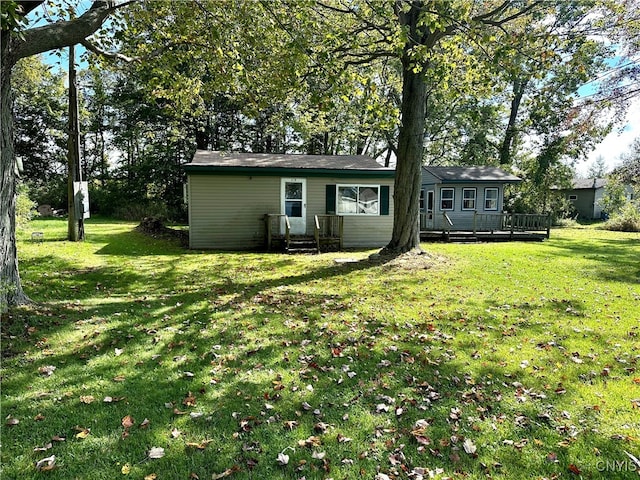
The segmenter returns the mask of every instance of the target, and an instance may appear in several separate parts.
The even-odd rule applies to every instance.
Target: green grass
[[[235,478],[374,478],[378,471],[395,478],[414,478],[420,468],[438,478],[637,478],[637,468],[625,452],[640,457],[640,235],[587,228],[559,229],[544,243],[426,244],[431,267],[411,269],[392,263],[335,263],[336,258],[366,259],[371,251],[304,256],[188,251],[171,242],[141,236],[131,224],[95,219],[87,222],[87,241],[76,244],[65,242],[66,224],[60,220],[36,220],[19,237],[20,268],[25,289],[36,304],[11,311],[2,321],[2,479],[111,479],[115,478],[210,479],[222,474]],[[51,471],[36,471],[36,461],[55,454],[57,466]],[[164,447],[163,458],[147,458],[152,447]],[[29,239],[33,229],[45,232],[40,244]],[[277,463],[280,452],[290,456],[287,465]],[[121,422],[129,414],[135,423],[126,429]]]

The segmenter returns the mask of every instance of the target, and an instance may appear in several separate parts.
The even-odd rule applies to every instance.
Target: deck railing
[[[344,228],[344,217],[337,215],[314,215],[314,230],[313,239],[317,248],[319,253],[322,246],[333,245],[342,250],[343,246]],[[265,224],[265,233],[267,250],[271,251],[275,243],[282,243],[287,251],[291,245],[292,240],[290,220],[288,216],[284,214],[265,214],[264,218]]]
[[[265,222],[265,226],[267,250],[270,251],[272,247],[274,238],[283,239],[285,244],[285,248],[288,248],[290,244],[291,232],[290,234],[291,226],[288,216],[284,214],[265,214],[264,218]]]
[[[474,212],[473,218],[468,218],[460,223],[456,221],[456,226],[447,213],[443,212],[442,216],[438,216],[431,212],[423,212],[420,212],[420,231],[440,231],[445,235],[454,230],[458,230],[467,231],[472,230],[474,234],[478,232],[508,232],[512,234],[515,232],[539,232],[544,231],[547,239],[549,238],[551,225],[551,218],[550,214],[524,214],[502,213],[480,213]]]
[[[508,231],[512,234],[515,232],[527,232],[546,231],[546,238],[550,237],[551,219],[551,214],[514,214],[510,213],[480,214],[474,211],[473,228],[473,232],[482,231]]]
[[[344,217],[339,215],[315,215],[314,220],[315,229],[314,232],[318,248],[320,248],[320,244],[325,241],[330,241],[337,242],[341,251],[343,247],[344,225]]]

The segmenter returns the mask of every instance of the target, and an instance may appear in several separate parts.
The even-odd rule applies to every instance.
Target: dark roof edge
[[[216,166],[208,165],[190,165],[188,164],[184,166],[186,172],[190,174],[203,174],[236,175],[269,176],[328,177],[346,177],[353,178],[358,177],[381,178],[395,178],[395,170],[389,169],[382,170],[368,169],[329,169],[307,168],[269,167]]]

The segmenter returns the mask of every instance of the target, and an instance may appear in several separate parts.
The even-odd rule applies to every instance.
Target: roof
[[[572,183],[572,187],[574,190],[581,189],[596,189],[605,187],[607,180],[604,178],[590,178],[586,179],[580,178],[574,178]]]
[[[426,166],[422,169],[431,174],[437,178],[443,183],[457,183],[480,182],[493,182],[512,183],[521,182],[520,178],[496,167],[486,166],[462,167],[463,166],[442,167]]]
[[[370,157],[362,155],[313,155],[291,154],[237,153],[230,153],[217,151],[197,150],[192,161],[184,166],[186,171],[191,174],[204,173],[267,175],[288,175],[295,174],[311,176],[369,176],[394,178],[395,170],[389,167],[384,167]]]

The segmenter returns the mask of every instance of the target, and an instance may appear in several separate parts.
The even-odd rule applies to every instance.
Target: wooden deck
[[[548,238],[546,233],[535,232],[517,231],[512,232],[508,231],[478,231],[474,233],[473,231],[441,231],[420,231],[420,240],[427,242],[453,242],[464,243],[487,242],[524,241],[542,241]]]
[[[429,218],[426,213],[422,211],[420,219],[420,240],[425,241],[468,242],[528,241],[540,241],[550,238],[551,215],[498,213],[496,214],[479,214],[475,211],[469,225],[465,228],[456,227],[445,211],[439,221],[440,228],[428,228],[435,223],[433,215]]]

